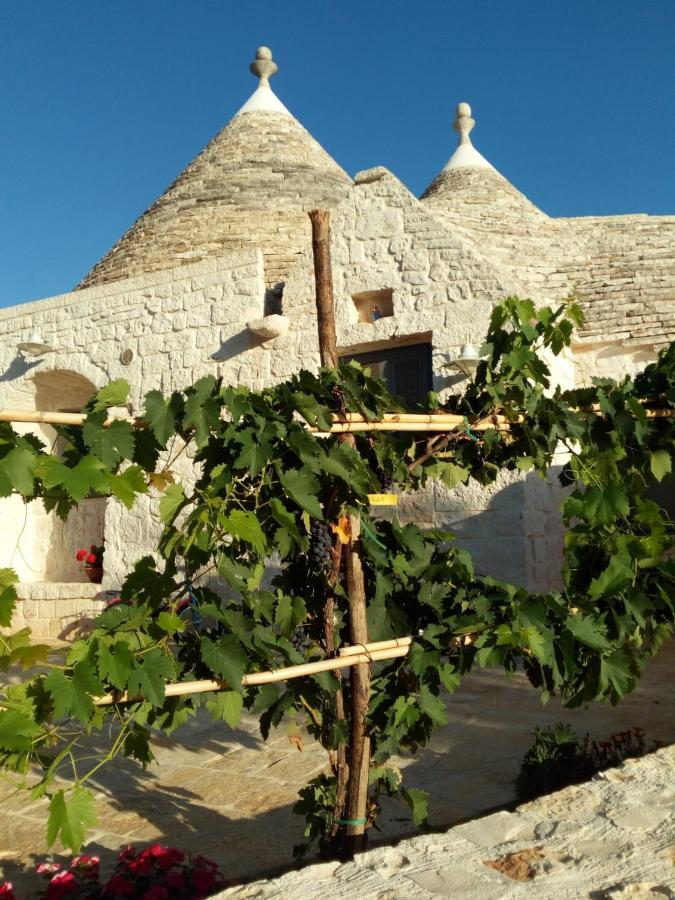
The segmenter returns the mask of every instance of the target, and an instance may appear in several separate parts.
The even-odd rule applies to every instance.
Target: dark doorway
[[[402,398],[409,406],[413,406],[425,399],[428,392],[432,390],[431,343],[420,343],[401,347],[386,347],[368,352],[344,354],[341,359],[353,360],[370,369],[373,375],[384,380],[392,393]]]

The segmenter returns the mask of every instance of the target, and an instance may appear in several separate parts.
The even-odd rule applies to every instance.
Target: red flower
[[[192,874],[191,880],[193,886],[200,894],[208,892],[214,885],[216,880],[214,871],[203,869],[195,869]]]
[[[54,875],[49,884],[45,896],[47,900],[59,900],[77,890],[77,882],[72,872],[62,871]]]
[[[167,900],[170,896],[169,891],[164,887],[160,885],[155,885],[151,887],[141,895],[142,900]]]
[[[138,854],[135,848],[130,845],[128,845],[120,851],[118,855],[118,859],[123,862],[128,862],[137,858]]]
[[[97,556],[93,553],[89,553],[86,558],[86,562],[90,565],[94,565],[97,561]]]
[[[136,859],[131,860],[125,865],[128,872],[136,876],[150,874],[154,866],[154,862],[152,858],[148,856],[141,856]]]
[[[44,875],[54,875],[54,874],[62,871],[61,865],[57,863],[40,863],[36,868],[37,874]]]
[[[71,870],[78,870],[85,878],[94,879],[98,877],[99,864],[100,862],[99,857],[93,856],[80,855],[73,858],[70,866]]]
[[[80,562],[84,561],[87,557],[88,555],[88,551],[84,549],[81,549],[77,551],[76,556],[76,560]]]
[[[185,886],[185,880],[183,872],[178,869],[174,869],[167,872],[164,877],[164,883],[169,887],[180,889]]]
[[[16,896],[13,891],[13,886],[11,882],[2,882],[0,885],[0,898],[4,898],[4,900],[17,900]]]
[[[175,848],[169,847],[159,844],[154,844],[142,851],[140,855],[140,860],[151,860],[155,863],[162,869],[168,869],[175,863],[182,862],[184,858],[184,854]]]
[[[105,887],[105,891],[115,897],[126,897],[134,895],[134,885],[118,874],[114,874]]]

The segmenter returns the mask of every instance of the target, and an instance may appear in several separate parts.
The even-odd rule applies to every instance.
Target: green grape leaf
[[[142,469],[136,465],[132,465],[127,468],[120,474],[107,474],[107,478],[111,493],[124,504],[127,509],[131,509],[138,493],[148,493],[148,486],[145,480]]]
[[[163,705],[165,696],[165,683],[175,677],[175,668],[171,658],[159,648],[153,648],[143,655],[141,664],[137,661],[129,676],[127,689],[131,696],[140,696],[147,700],[155,707]]]
[[[232,729],[236,729],[239,724],[243,710],[243,694],[237,691],[224,691],[214,695],[207,703],[207,707],[213,718],[225,721]]]
[[[173,520],[186,499],[182,485],[179,483],[175,483],[168,486],[160,500],[159,507],[161,521],[165,524]]]
[[[247,658],[237,638],[230,634],[220,636],[217,641],[204,637],[201,642],[201,656],[204,663],[216,677],[221,678],[233,689],[241,687],[241,680],[247,666]]]
[[[254,512],[242,510],[234,510],[229,516],[221,517],[220,521],[223,527],[231,534],[235,537],[245,541],[250,544],[262,555],[266,554],[267,546],[265,536],[257,517]]]
[[[653,475],[659,483],[667,474],[672,473],[672,461],[670,453],[666,450],[658,450],[651,453],[650,460],[650,467]]]
[[[126,404],[130,390],[130,384],[124,379],[118,379],[113,381],[98,391],[94,396],[90,402],[92,411],[97,412],[116,406],[122,406]]]
[[[135,665],[134,658],[128,644],[121,640],[109,646],[100,643],[98,653],[99,671],[101,678],[120,690],[126,689],[129,677]]]
[[[12,569],[6,568],[0,568],[0,626],[5,627],[10,626],[13,613],[15,608],[17,597],[16,591],[14,585],[18,583],[18,578],[16,574]],[[0,644],[0,654],[3,648]]]
[[[13,489],[27,498],[34,494],[34,468],[38,455],[33,451],[26,448],[15,447],[0,460],[0,496],[8,496]]]
[[[171,401],[166,401],[160,390],[149,391],[145,398],[145,408],[143,418],[148,423],[153,434],[161,446],[165,447],[170,437],[176,433],[176,417]]]
[[[59,790],[51,799],[49,806],[49,813],[47,831],[47,844],[51,847],[58,838],[63,846],[75,853],[79,850],[83,843],[88,829],[94,826],[97,820],[93,794],[85,788],[75,787],[67,799],[64,790]]]
[[[428,816],[428,806],[429,794],[423,790],[412,788],[399,788],[399,794],[410,810],[414,824],[420,826],[426,823]]]
[[[606,629],[604,623],[595,619],[590,616],[584,616],[580,614],[569,616],[566,621],[567,627],[577,640],[596,650],[605,650],[609,648],[609,644],[606,637]]]
[[[316,518],[323,519],[323,512],[317,497],[319,490],[319,485],[317,480],[310,472],[293,469],[284,470],[277,465],[277,473],[286,495],[305,511]]]
[[[32,740],[42,733],[42,727],[26,712],[11,709],[9,710],[0,710],[0,746],[3,750],[12,751],[28,751],[32,749]]]

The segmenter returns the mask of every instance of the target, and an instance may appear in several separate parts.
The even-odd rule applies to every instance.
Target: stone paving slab
[[[444,833],[416,837],[363,853],[350,863],[321,863],[287,873],[283,877],[227,889],[216,896],[222,900],[284,900],[294,898],[309,900],[360,898],[364,900],[428,900],[447,896],[459,900],[519,900],[524,897],[563,900],[630,898],[634,900],[656,900],[675,897],[675,745],[603,773],[584,785],[574,786],[522,806],[512,813],[500,812],[454,828]]]
[[[326,764],[324,751],[306,736],[304,753],[291,746],[282,727],[263,743],[256,720],[248,716],[236,732],[200,714],[172,736],[155,738],[152,746],[159,763],[144,771],[132,761],[121,760],[101,771],[97,782],[99,821],[86,850],[111,861],[115,851],[130,842],[139,845],[159,840],[214,858],[229,878],[251,880],[292,867],[292,847],[302,841],[303,820],[291,812],[299,789]],[[638,689],[617,707],[596,706],[587,711],[564,710],[553,700],[545,708],[523,675],[508,677],[496,670],[478,670],[466,678],[457,694],[447,698],[449,725],[437,731],[430,745],[414,759],[398,760],[409,786],[431,790],[430,821],[435,829],[445,829],[457,823],[515,803],[513,783],[531,739],[532,728],[564,720],[581,735],[588,731],[599,740],[618,730],[636,726],[644,728],[649,739],[675,744],[675,643],[650,662]],[[0,866],[19,888],[35,886],[22,869],[44,853],[45,804],[29,805],[21,797],[5,799],[0,818]],[[416,833],[402,806],[391,801],[384,807],[379,832],[372,832],[371,845],[393,842]],[[10,789],[0,780],[0,800],[7,797]],[[95,739],[103,747],[108,743],[100,736]]]

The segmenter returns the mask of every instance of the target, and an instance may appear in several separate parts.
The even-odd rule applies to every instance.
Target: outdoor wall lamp
[[[42,337],[38,332],[33,332],[29,337],[27,341],[18,343],[17,348],[24,357],[28,356],[36,358],[44,355],[49,352],[55,352],[55,349],[46,341]]]
[[[455,368],[467,377],[471,377],[475,372],[480,361],[478,349],[470,343],[466,343],[461,346],[459,356],[449,362],[446,367],[449,368]]]

